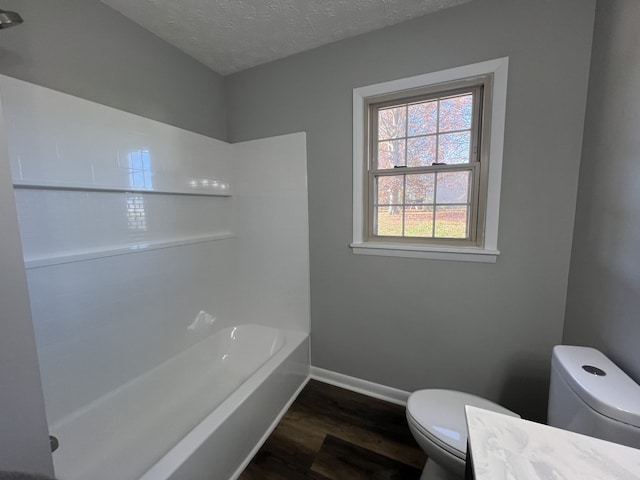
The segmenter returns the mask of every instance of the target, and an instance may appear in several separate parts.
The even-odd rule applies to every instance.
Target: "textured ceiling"
[[[133,0],[101,0],[106,4],[219,73],[225,75],[339,40],[394,24],[445,8],[468,2],[469,0]]]

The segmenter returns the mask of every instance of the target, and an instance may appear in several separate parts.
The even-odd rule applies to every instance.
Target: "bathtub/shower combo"
[[[4,118],[49,430],[60,445],[52,454],[55,475],[62,480],[226,480],[237,476],[308,378],[310,324],[308,226],[306,175],[306,138],[304,133],[239,143],[233,145],[58,92],[0,75],[0,111]]]
[[[309,347],[307,334],[248,324],[221,330],[210,337],[50,427],[50,432],[60,441],[60,447],[54,454],[55,469],[64,480],[103,479],[177,480],[182,479],[224,479],[237,477],[280,415],[305,383],[309,373]]]

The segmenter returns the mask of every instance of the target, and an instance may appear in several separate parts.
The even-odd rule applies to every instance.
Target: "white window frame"
[[[353,241],[350,245],[354,254],[375,255],[495,263],[499,254],[498,246],[498,227],[503,150],[506,108],[508,65],[508,56],[497,59],[368,86],[353,89]],[[368,133],[366,116],[371,99],[395,93],[489,74],[493,75],[493,91],[491,97],[491,117],[488,165],[488,178],[484,235],[484,242],[482,246],[455,246],[420,244],[412,244],[404,242],[386,243],[366,241],[364,229],[365,221],[365,197],[364,186],[367,173],[365,156],[368,142]]]

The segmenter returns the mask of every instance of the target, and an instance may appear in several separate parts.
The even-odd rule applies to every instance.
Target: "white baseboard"
[[[350,390],[359,393],[400,405],[405,406],[410,393],[402,390],[346,375],[312,366],[311,369],[311,378],[326,383]]]

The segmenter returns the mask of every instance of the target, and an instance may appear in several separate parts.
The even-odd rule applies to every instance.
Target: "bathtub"
[[[306,382],[309,372],[309,343],[307,334],[280,330],[253,324],[228,328],[221,330],[148,372],[50,426],[50,433],[58,439],[60,446],[53,454],[56,477],[65,480],[129,480],[230,479],[238,476],[286,408]]]

